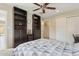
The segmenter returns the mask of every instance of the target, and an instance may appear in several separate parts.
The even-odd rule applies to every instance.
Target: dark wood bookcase
[[[18,45],[27,41],[27,12],[25,10],[15,7],[14,8],[14,47],[18,46]]]
[[[41,17],[39,15],[33,14],[32,17],[32,28],[33,40],[40,39],[41,37]]]

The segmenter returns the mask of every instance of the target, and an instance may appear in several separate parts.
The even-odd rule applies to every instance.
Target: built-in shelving
[[[18,46],[18,45],[23,43],[27,41],[27,12],[25,10],[15,7],[14,8],[14,47]]]

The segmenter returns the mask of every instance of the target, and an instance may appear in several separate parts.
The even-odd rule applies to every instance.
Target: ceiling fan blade
[[[33,3],[36,5],[41,7],[41,5],[37,3]]]
[[[38,8],[34,10],[32,11],[36,11],[40,9],[41,8]]]
[[[45,13],[45,10],[43,8],[43,13]]]
[[[45,7],[50,3],[45,3],[44,5]]]
[[[50,3],[46,3],[43,5],[48,5]]]
[[[53,7],[46,7],[46,9],[51,9],[55,10],[57,8]]]

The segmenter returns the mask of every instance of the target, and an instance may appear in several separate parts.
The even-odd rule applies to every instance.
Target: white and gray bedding
[[[79,43],[75,44],[71,44],[62,42],[60,41],[48,39],[40,39],[33,41],[25,43],[24,43],[20,45],[14,49],[13,50],[12,55],[15,56],[73,56],[71,55],[75,56],[78,56],[79,54]]]

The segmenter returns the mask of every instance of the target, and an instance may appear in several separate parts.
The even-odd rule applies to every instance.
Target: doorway
[[[44,24],[44,30],[43,37],[46,39],[50,38],[49,37],[49,21],[45,21]]]

